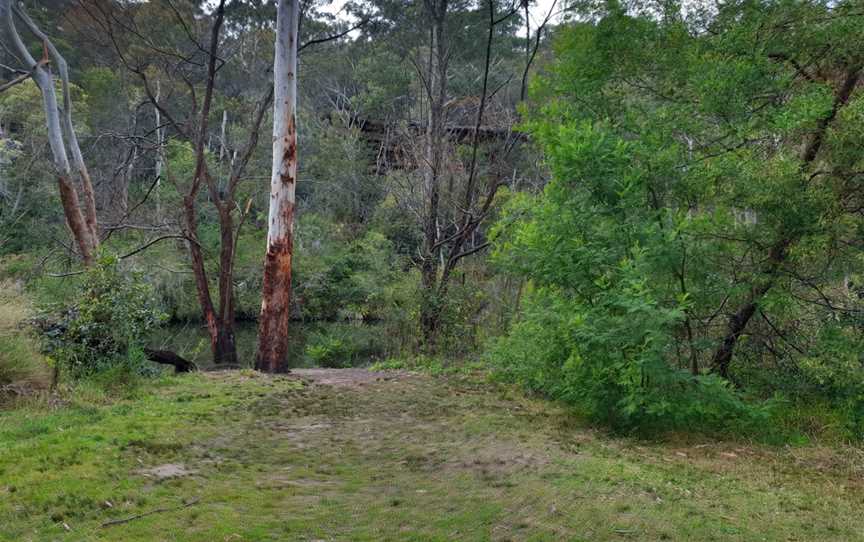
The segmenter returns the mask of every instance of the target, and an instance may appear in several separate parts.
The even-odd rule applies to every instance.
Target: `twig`
[[[178,235],[167,235],[158,237],[131,251],[123,255],[119,256],[119,259],[126,259],[139,253],[145,250],[151,246],[161,241],[169,239],[181,239],[192,242],[199,243],[183,235]]]
[[[3,92],[14,86],[24,82],[32,77],[36,69],[49,64],[50,60],[46,58],[42,58],[30,71],[25,72],[21,70],[14,70],[21,75],[19,75],[13,79],[0,85],[0,92]]]
[[[369,17],[360,21],[353,26],[339,33],[323,37],[310,40],[300,45],[297,52],[299,53],[308,47],[315,45],[337,40],[349,34],[354,31],[359,29],[369,22]]]
[[[116,525],[123,524],[159,513],[183,510],[184,509],[192,506],[200,502],[200,498],[196,498],[180,506],[168,508],[160,508],[144,513],[126,518],[118,519],[105,522],[101,524],[103,528]]]

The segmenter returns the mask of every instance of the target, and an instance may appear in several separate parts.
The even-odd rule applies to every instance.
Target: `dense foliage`
[[[777,393],[799,401],[829,401],[847,413],[842,423],[848,437],[861,437],[861,304],[856,286],[862,217],[859,211],[864,98],[859,91],[862,63],[860,16],[851,2],[732,2],[684,17],[675,5],[660,5],[661,18],[650,3],[606,3],[592,14],[596,20],[561,29],[556,41],[556,60],[535,84],[535,99],[527,126],[543,150],[553,176],[541,197],[517,200],[500,226],[499,261],[531,282],[532,289],[523,318],[492,354],[512,375],[534,387],[586,405],[594,416],[631,423],[667,419],[670,427],[684,427],[709,417],[711,423],[738,417],[742,406],[726,381],[767,398]]]
[[[46,325],[46,351],[62,371],[75,379],[109,371],[136,374],[154,373],[154,367],[146,361],[143,351],[144,341],[148,335],[161,321],[162,315],[155,306],[151,289],[139,276],[123,273],[115,256],[106,255],[100,258],[96,266],[87,270],[69,306],[64,308],[59,317],[50,318]]]

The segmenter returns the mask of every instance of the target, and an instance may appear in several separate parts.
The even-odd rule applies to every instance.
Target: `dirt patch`
[[[549,455],[535,450],[517,447],[511,444],[497,443],[490,442],[489,445],[480,450],[472,457],[463,457],[445,462],[444,467],[454,469],[467,469],[479,472],[500,475],[507,475],[527,469],[533,469],[547,465],[550,461]]]
[[[195,471],[187,469],[183,464],[170,463],[157,466],[152,468],[140,470],[139,474],[158,480],[163,480],[188,476],[195,473]]]
[[[379,372],[362,369],[317,369],[292,369],[291,374],[301,378],[313,384],[355,388],[374,383],[409,379],[413,374],[406,372]]]
[[[336,485],[336,481],[326,480],[322,480],[306,478],[294,478],[296,479],[281,477],[276,477],[268,478],[267,480],[256,483],[256,487],[260,489],[287,489],[308,488],[317,489]]]

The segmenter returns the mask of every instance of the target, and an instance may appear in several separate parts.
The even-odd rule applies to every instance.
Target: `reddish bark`
[[[267,247],[263,268],[262,303],[259,324],[258,351],[256,357],[256,369],[274,373],[288,371],[287,357],[290,310],[294,206],[297,159],[296,108],[297,37],[300,13],[299,0],[279,0],[277,4],[277,16],[274,67],[274,100],[273,147]]]
[[[235,249],[234,226],[231,201],[231,207],[226,204],[219,204],[220,240],[219,297],[219,323],[218,338],[213,360],[217,363],[237,363],[237,355],[234,337],[234,322],[235,318],[234,309],[233,274]]]
[[[285,198],[279,206],[277,216],[271,218],[271,224],[284,226],[284,234],[274,238],[268,237],[268,246],[265,256],[262,286],[262,306],[260,315],[258,352],[256,358],[256,369],[273,373],[287,373],[288,332],[290,320],[291,281],[292,273],[294,202]],[[295,179],[293,174],[296,169],[296,130],[293,112],[287,119],[287,133],[282,160],[282,164],[290,164],[278,175],[283,188],[293,193]]]
[[[215,361],[215,357],[217,350],[219,327],[210,292],[208,280],[204,263],[204,255],[197,238],[197,216],[194,196],[187,196],[184,200],[184,215],[188,249],[190,256],[190,262],[196,287],[196,293],[202,313],[202,317],[207,328]]]
[[[292,256],[292,241],[289,237],[270,244],[265,257],[262,296],[262,307],[260,316],[258,353],[256,361],[256,369],[272,373],[287,372],[287,356],[288,344],[287,337],[289,326],[290,312]]]
[[[84,265],[89,266],[93,263],[95,251],[98,246],[98,239],[88,225],[80,209],[77,191],[69,178],[63,175],[58,175],[58,184],[61,202],[68,226],[79,247]]]

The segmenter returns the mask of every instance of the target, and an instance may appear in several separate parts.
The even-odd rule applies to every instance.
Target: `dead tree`
[[[471,150],[464,190],[459,201],[451,202],[450,213],[442,212],[440,179],[444,168],[445,152],[450,135],[450,128],[447,124],[446,111],[449,50],[445,34],[447,10],[447,0],[426,0],[426,9],[432,24],[429,65],[424,85],[430,102],[425,145],[425,185],[427,201],[424,218],[424,245],[421,260],[421,280],[423,292],[420,320],[424,346],[427,350],[436,351],[441,324],[441,312],[455,269],[463,259],[485,249],[490,242],[477,239],[477,231],[491,213],[497,192],[503,183],[500,175],[490,175],[485,184],[478,173],[479,147],[483,139],[503,142],[505,157],[520,139],[509,130],[483,129],[483,122],[490,95],[489,82],[495,27],[508,19],[516,13],[517,6],[497,17],[494,0],[487,1],[487,27],[482,84],[474,125],[460,131],[470,140]]]
[[[143,350],[148,360],[156,363],[173,366],[175,369],[175,373],[185,373],[198,370],[196,364],[184,358],[172,351],[151,349],[152,348],[144,348]]]

